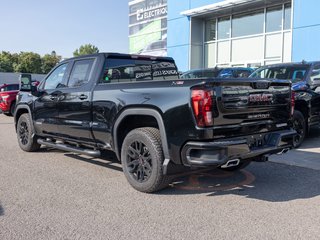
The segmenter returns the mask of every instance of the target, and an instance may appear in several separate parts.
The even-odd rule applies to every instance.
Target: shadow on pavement
[[[68,153],[64,154],[65,156],[73,158],[77,160],[78,160],[92,164],[93,164],[104,167],[114,170],[122,172],[122,170],[121,166],[117,166],[113,164],[115,164],[119,165],[120,164],[116,157],[113,153],[109,152],[107,153],[103,152],[102,156],[100,158],[88,157],[83,155],[77,154]]]
[[[246,169],[236,172],[226,172],[219,170],[197,172],[187,176],[182,176],[175,179],[170,187],[160,192],[159,194],[168,195],[183,195],[204,193],[208,196],[237,195],[270,202],[282,202],[300,199],[309,199],[320,195],[320,182],[319,171],[273,163],[253,163]]]

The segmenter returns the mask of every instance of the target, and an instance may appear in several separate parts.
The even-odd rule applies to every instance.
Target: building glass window
[[[266,20],[266,32],[282,31],[282,6],[277,6],[279,7],[269,8],[267,9]]]
[[[230,38],[230,17],[226,17],[222,18],[219,18],[218,21],[218,38],[219,40],[222,39]]]
[[[206,25],[205,33],[206,39],[206,41],[212,41],[216,40],[216,21],[215,19],[211,19],[211,20],[206,21],[205,25]]]
[[[244,15],[236,15],[233,17],[232,24],[232,37],[238,37],[263,33],[264,19],[264,13],[262,10],[260,11]]]
[[[284,30],[292,29],[291,28],[291,4],[287,4],[285,5],[284,18]]]

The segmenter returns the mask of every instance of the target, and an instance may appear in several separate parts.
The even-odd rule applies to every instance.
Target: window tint
[[[290,80],[293,82],[298,82],[304,79],[309,67],[310,66],[298,66],[294,67],[290,66],[285,66],[283,67],[273,67],[261,69],[258,70],[251,75],[251,77],[256,78],[262,78],[277,79],[281,79]]]
[[[211,19],[211,20],[206,21],[205,26],[205,35],[206,41],[211,41],[216,40],[216,21],[215,19]]]
[[[5,91],[12,91],[19,90],[19,85],[9,85],[5,87],[4,90]]]
[[[232,37],[241,37],[241,36],[257,34],[263,33],[264,21],[264,12],[262,11],[258,11],[260,12],[256,12],[244,15],[235,15],[232,20]]]
[[[285,5],[284,22],[284,29],[287,30],[291,28],[291,13],[292,9],[291,8],[291,4],[287,4]]]
[[[155,80],[178,79],[179,75],[175,64],[171,62],[158,61],[146,60],[122,59],[107,59],[105,64],[103,78],[99,81],[100,83],[129,82]]]
[[[81,86],[89,81],[89,77],[92,67],[94,60],[95,59],[90,59],[88,60],[84,60],[76,61],[74,64],[68,83],[68,87],[77,87]]]
[[[62,83],[68,64],[69,63],[65,63],[56,68],[49,76],[46,80],[45,82],[44,89],[54,89],[64,87],[66,86],[63,84]]]
[[[224,17],[226,18],[219,18],[218,23],[218,39],[225,39],[230,37],[230,26],[231,28],[230,22],[230,18],[228,17]]]
[[[267,9],[266,22],[266,30],[267,32],[280,31],[282,28],[282,6],[280,6],[276,7]]]

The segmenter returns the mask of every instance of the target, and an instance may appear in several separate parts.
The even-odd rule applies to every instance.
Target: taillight
[[[214,104],[213,95],[214,95],[212,90],[194,89],[193,91],[192,89],[191,99],[193,111],[196,121],[198,127],[212,127],[214,122],[212,114],[213,108],[213,102]]]
[[[295,107],[295,92],[293,91],[291,91],[291,116],[293,116]]]

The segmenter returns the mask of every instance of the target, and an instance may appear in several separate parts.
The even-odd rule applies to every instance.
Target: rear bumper
[[[198,142],[190,141],[185,144],[182,150],[182,160],[184,165],[189,166],[201,167],[214,166],[219,166],[223,165],[228,161],[234,159],[239,159],[241,160],[263,156],[268,156],[272,154],[280,153],[287,149],[291,149],[293,145],[293,141],[296,131],[292,130],[283,130],[285,131],[280,131],[255,135],[236,138],[226,139],[220,141],[210,142]]]

